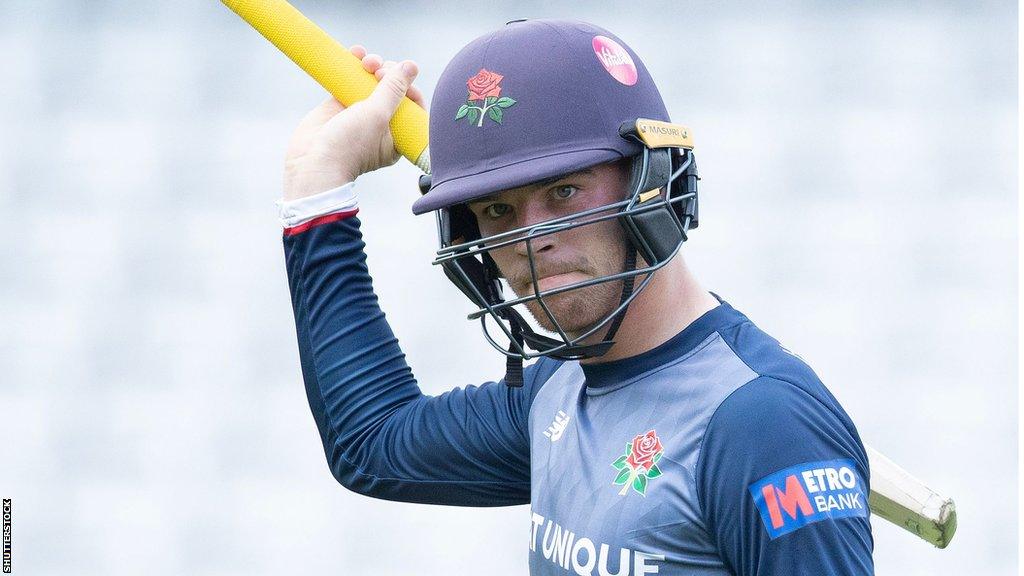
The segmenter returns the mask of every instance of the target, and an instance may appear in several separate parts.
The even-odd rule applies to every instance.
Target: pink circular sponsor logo
[[[597,58],[612,77],[624,85],[631,86],[637,82],[638,76],[636,67],[629,53],[613,39],[601,35],[593,37],[592,47]]]

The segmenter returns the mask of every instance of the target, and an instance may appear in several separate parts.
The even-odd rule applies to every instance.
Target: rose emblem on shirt
[[[625,454],[614,461],[611,465],[619,471],[612,485],[623,485],[619,495],[625,496],[630,488],[645,497],[649,480],[659,477],[662,473],[657,464],[661,458],[664,450],[660,440],[656,433],[653,429],[636,436],[627,446]]]
[[[516,100],[507,96],[501,97],[502,88],[500,84],[504,77],[498,73],[482,68],[477,74],[467,80],[468,95],[466,103],[461,105],[456,114],[455,120],[466,118],[471,125],[482,127],[485,116],[498,124],[502,124],[503,120],[504,110],[516,104]]]

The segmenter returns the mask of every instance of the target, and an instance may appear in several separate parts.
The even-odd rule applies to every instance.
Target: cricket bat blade
[[[869,505],[872,513],[897,525],[940,548],[945,548],[953,537],[957,526],[956,508],[953,500],[938,493],[927,486],[873,448],[866,447],[871,473],[871,492],[869,496]]]

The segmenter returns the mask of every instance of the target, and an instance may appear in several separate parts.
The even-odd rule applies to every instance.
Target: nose
[[[557,215],[552,213],[545,207],[543,202],[527,201],[519,208],[520,218],[519,227],[528,228],[557,217]],[[534,254],[550,250],[554,245],[554,234],[547,234],[528,240],[519,241],[515,245],[516,253],[521,256],[528,256],[530,248]],[[528,250],[527,241],[530,245]]]

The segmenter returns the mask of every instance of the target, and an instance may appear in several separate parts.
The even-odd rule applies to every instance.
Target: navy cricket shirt
[[[544,358],[525,369],[523,388],[509,388],[500,380],[428,397],[421,393],[372,290],[357,218],[335,216],[285,233],[284,246],[306,391],[333,475],[349,489],[378,498],[425,503],[471,506],[530,504],[529,547],[531,575],[639,576],[644,575],[872,575],[872,533],[868,519],[868,461],[857,431],[846,413],[809,367],[724,301],[664,344],[632,358],[588,366]]]

